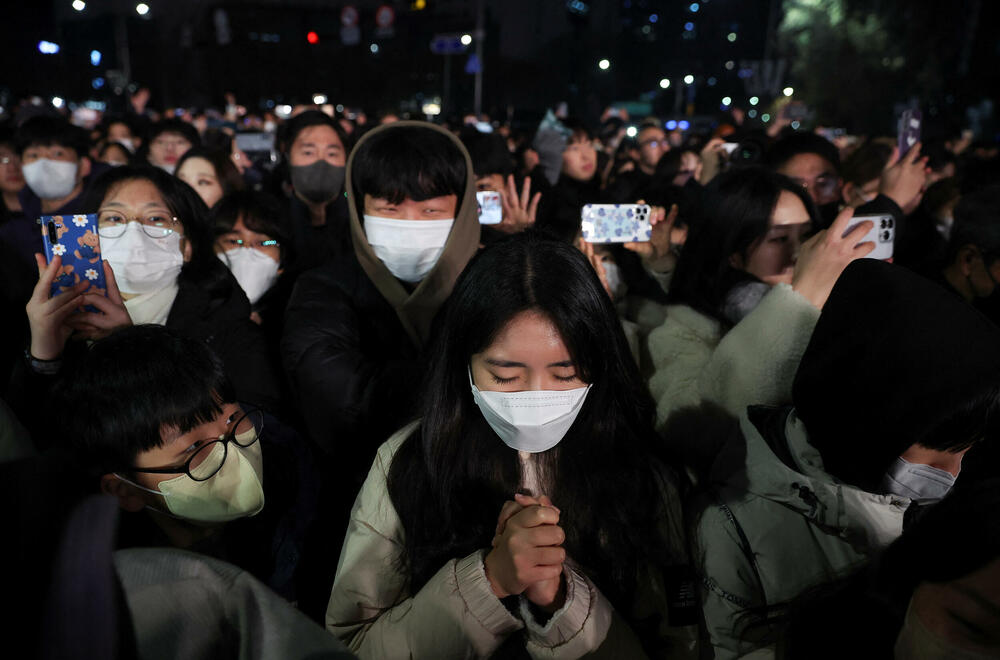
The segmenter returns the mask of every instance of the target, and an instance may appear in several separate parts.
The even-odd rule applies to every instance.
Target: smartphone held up
[[[885,260],[891,259],[894,253],[895,221],[892,215],[886,214],[868,215],[854,216],[850,221],[844,233],[845,237],[849,234],[861,223],[865,221],[871,221],[874,225],[858,242],[858,244],[869,242],[874,243],[875,249],[865,257],[867,258]]]
[[[590,243],[610,243],[647,242],[651,240],[652,231],[650,206],[643,204],[588,204],[583,207],[581,218],[581,227],[583,240]]]
[[[71,215],[42,216],[40,221],[46,261],[51,264],[55,257],[61,257],[61,267],[52,284],[51,295],[55,296],[74,287],[82,281],[87,281],[91,285],[85,290],[105,295],[107,288],[102,260],[96,213]],[[98,312],[91,306],[86,306],[87,311]]]

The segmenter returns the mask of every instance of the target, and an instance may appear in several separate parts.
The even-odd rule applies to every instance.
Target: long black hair
[[[208,209],[195,191],[184,182],[160,169],[149,165],[115,167],[101,175],[87,193],[83,208],[91,212],[96,212],[112,189],[128,181],[145,180],[153,184],[158,190],[172,214],[179,220],[183,228],[185,239],[191,244],[191,258],[184,264],[178,277],[178,282],[189,282],[207,290],[212,297],[228,297],[235,280],[230,276],[226,267],[214,254],[214,233],[207,220]]]
[[[781,192],[786,191],[796,195],[803,203],[814,226],[818,225],[819,217],[814,203],[801,186],[787,177],[758,166],[735,169],[717,176],[705,189],[699,221],[691,227],[671,283],[669,299],[672,304],[685,304],[728,325],[719,311],[730,288],[742,278],[751,277],[734,268],[729,261],[737,253],[745,259],[751,246],[767,233],[771,217]]]
[[[490,546],[502,504],[511,499],[521,483],[519,456],[497,437],[474,402],[469,385],[469,358],[488,347],[501,329],[519,313],[530,310],[542,313],[555,325],[565,343],[580,379],[592,386],[582,410],[560,444],[539,456],[541,479],[561,512],[567,552],[619,607],[631,601],[640,567],[645,561],[671,563],[679,558],[663,530],[664,506],[663,486],[652,453],[657,437],[654,431],[655,407],[632,358],[613,305],[586,259],[574,247],[527,232],[500,241],[478,254],[462,274],[438,319],[425,382],[422,424],[401,447],[389,468],[388,491],[405,529],[404,567],[412,594],[449,560]],[[680,520],[668,520],[674,526],[680,528]]]

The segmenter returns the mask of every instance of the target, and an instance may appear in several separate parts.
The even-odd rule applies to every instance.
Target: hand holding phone
[[[860,224],[865,221],[871,221],[873,226],[855,245],[871,242],[875,245],[874,250],[865,256],[868,258],[886,260],[892,258],[894,250],[895,226],[895,221],[892,215],[884,214],[880,215],[864,215],[851,217],[843,234],[844,238],[849,234]]]
[[[75,287],[85,281],[90,285],[82,290],[102,295],[106,293],[106,281],[102,262],[96,214],[78,215],[44,216],[40,219],[46,260],[50,265],[56,257],[60,257],[60,266],[51,283],[50,296],[54,297]],[[88,306],[88,311],[97,312],[96,308]]]
[[[581,218],[582,238],[589,243],[610,243],[647,242],[651,239],[652,229],[650,221],[651,206],[643,204],[588,204],[583,207]]]

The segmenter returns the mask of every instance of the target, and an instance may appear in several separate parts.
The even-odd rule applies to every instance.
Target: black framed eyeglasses
[[[185,474],[195,481],[205,481],[217,474],[224,464],[228,453],[228,447],[230,442],[244,448],[250,447],[258,441],[264,427],[263,412],[255,407],[246,411],[240,411],[234,415],[234,421],[228,425],[227,432],[220,438],[201,444],[182,466],[154,468],[129,467],[132,472],[158,474]]]

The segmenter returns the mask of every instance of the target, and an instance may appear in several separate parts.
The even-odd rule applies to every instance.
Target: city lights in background
[[[90,53],[90,61],[93,66],[99,66],[102,60],[102,53],[97,50],[92,50]]]
[[[306,39],[309,44],[317,44],[319,41],[319,35],[314,31],[309,31],[306,36]]]
[[[441,108],[440,104],[431,102],[433,103],[426,103],[422,105],[422,111],[425,115],[432,116],[438,116],[441,112]]]
[[[764,113],[761,117],[762,121],[765,123],[769,122],[771,118],[770,114]]]
[[[684,83],[689,85],[693,83],[695,79],[693,75],[689,74],[684,77]]]
[[[82,12],[86,7],[86,3],[82,0],[74,0],[71,5],[74,10],[78,12]]]
[[[732,70],[735,66],[735,62],[731,60],[730,60],[725,63],[725,68],[728,70]]]
[[[98,77],[93,79],[91,84],[93,89],[97,90],[103,88],[105,84],[105,79],[102,77]]]
[[[58,109],[63,107],[65,103],[64,99],[55,95],[51,100],[53,106]]]
[[[676,129],[678,125],[676,120],[668,120],[665,125],[666,129],[670,131],[674,130]]]
[[[637,127],[633,126],[629,126],[626,130],[626,135],[631,138],[637,137],[636,136],[638,132],[638,131]]]
[[[731,43],[735,42],[737,39],[737,34],[734,32],[729,32],[727,36],[727,40]]]
[[[679,130],[685,131],[689,129],[690,127],[690,123],[686,120],[680,120],[677,124],[677,128],[681,129]]]
[[[328,97],[324,94],[318,93],[313,95],[312,99],[314,104],[318,105],[322,105],[327,103]]]
[[[670,84],[671,84],[669,79],[665,78],[664,78],[659,81],[659,84],[660,88],[665,89],[669,88]]]
[[[149,13],[150,9],[149,5],[145,3],[138,3],[135,7],[135,11],[141,16],[145,16]]]
[[[752,119],[757,117],[758,112],[754,109],[752,109],[748,111],[747,116]]]
[[[750,97],[749,102],[751,106],[755,106],[759,103],[759,99],[757,96],[754,96]]]
[[[371,44],[370,45],[370,51],[372,54],[376,54],[379,52],[380,48],[378,44],[377,43],[373,43]]]
[[[59,45],[53,42],[43,40],[38,42],[37,48],[40,53],[45,54],[55,54],[59,53],[60,49]]]
[[[731,105],[732,101],[731,97],[727,96],[723,97],[721,101],[722,105],[727,107]]]
[[[611,64],[608,59],[601,59],[598,63],[598,68],[604,71],[609,69]]]
[[[791,87],[785,87],[783,90],[783,95],[787,97],[791,97],[794,93],[794,89]]]
[[[277,106],[275,110],[278,117],[281,118],[286,118],[290,116],[292,111],[292,106],[287,104],[282,104]]]
[[[472,36],[469,34],[463,34],[460,39],[461,44],[467,46],[471,44],[472,42]]]

